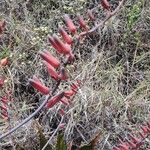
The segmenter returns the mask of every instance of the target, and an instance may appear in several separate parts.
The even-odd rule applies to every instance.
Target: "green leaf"
[[[39,137],[40,145],[40,149],[42,149],[44,147],[48,140],[46,139],[43,133],[39,130]],[[52,150],[52,147],[49,143],[45,149],[46,150]]]
[[[59,132],[57,138],[56,150],[67,150],[67,148],[64,138],[64,134],[61,132]]]
[[[95,136],[95,137],[90,143],[79,148],[79,150],[96,150],[95,147],[100,138],[101,133],[99,133],[99,134]]]

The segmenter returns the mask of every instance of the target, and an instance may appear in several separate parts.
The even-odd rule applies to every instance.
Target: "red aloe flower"
[[[121,149],[115,146],[114,145],[113,150],[121,150]]]
[[[63,98],[60,100],[63,104],[68,106],[69,104],[69,103],[67,98]]]
[[[2,111],[1,114],[4,120],[5,118],[7,121],[8,117],[8,112]]]
[[[49,100],[48,101],[46,107],[47,108],[51,108],[52,107],[60,101],[63,97],[64,96],[64,92],[61,93],[53,97]]]
[[[7,112],[7,107],[5,105],[1,105],[3,106],[0,106],[1,109]]]
[[[150,132],[148,128],[145,126],[141,126],[141,128],[144,134],[148,134]]]
[[[58,53],[63,53],[61,49],[55,42],[53,37],[51,36],[49,36],[48,39],[49,43],[53,46],[52,47],[56,49]]]
[[[46,62],[45,63],[45,64],[47,68],[47,70],[50,76],[56,80],[59,80],[59,76],[54,67],[49,64]]]
[[[68,76],[64,68],[62,68],[60,72],[59,76],[61,80],[67,80],[68,78]]]
[[[60,66],[60,62],[49,52],[46,50],[42,52],[39,52],[40,56],[47,62],[55,68],[58,68]]]
[[[88,9],[88,13],[87,11],[89,17],[91,21],[94,21],[95,19],[94,15],[92,14],[92,10]]]
[[[131,139],[133,142],[134,144],[135,142],[135,144],[140,142],[140,139],[139,139],[135,137],[131,134],[130,133],[128,134]]]
[[[120,143],[121,150],[129,150],[129,148],[126,143],[122,143],[121,145]]]
[[[8,58],[6,57],[7,58],[3,58],[0,62],[0,66],[6,66],[8,63]]]
[[[65,111],[62,109],[60,109],[59,112],[60,115],[63,116],[65,115]]]
[[[130,147],[131,148],[135,148],[133,149],[137,148],[137,145],[131,141],[127,139],[126,139]]]
[[[146,137],[144,133],[140,131],[139,134],[142,139],[146,139],[144,138]]]
[[[1,88],[4,84],[5,79],[6,78],[2,77],[0,79],[0,86]]]
[[[40,82],[36,80],[32,79],[29,79],[29,82],[31,85],[33,87],[43,94],[45,94],[45,95],[49,94],[50,90],[49,88],[44,85]]]
[[[71,44],[73,43],[73,40],[71,36],[69,36],[69,34],[64,30],[62,26],[59,27],[59,32],[60,34],[63,38],[66,43]]]
[[[6,23],[4,20],[2,21],[0,21],[0,36],[2,34],[5,29]]]
[[[71,33],[75,33],[76,32],[76,28],[73,22],[70,18],[68,14],[65,14],[64,17],[65,22],[68,28]]]
[[[69,90],[64,92],[64,96],[68,98],[69,97],[73,96],[75,93],[73,90]]]
[[[88,28],[85,21],[84,21],[83,17],[79,14],[77,14],[77,18],[79,22],[81,28],[82,28],[87,31],[88,29]]]
[[[5,96],[4,95],[1,99],[2,103],[7,104],[8,102],[8,98]]]
[[[61,52],[59,53],[65,54],[69,54],[71,52],[71,48],[70,45],[64,43],[59,39],[57,35],[54,34],[53,37],[54,41],[59,48],[60,49],[62,50],[58,52]]]
[[[101,4],[103,8],[109,10],[110,9],[110,5],[108,1],[106,0],[101,0]]]

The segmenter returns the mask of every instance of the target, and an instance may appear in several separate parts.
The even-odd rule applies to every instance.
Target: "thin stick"
[[[60,125],[63,121],[64,117],[62,117],[60,122],[56,129],[50,138],[47,142],[42,149],[42,150],[46,150],[45,149],[50,142],[57,132],[59,130],[60,126]]]

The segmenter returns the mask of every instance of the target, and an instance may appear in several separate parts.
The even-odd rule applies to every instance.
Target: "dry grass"
[[[70,77],[70,81],[62,83],[60,89],[67,88],[71,80],[87,78],[84,84],[72,102],[69,108],[66,108],[66,116],[64,121],[66,124],[64,131],[66,140],[70,142],[72,139],[74,144],[78,145],[87,143],[97,132],[101,131],[102,135],[98,147],[101,150],[111,150],[113,145],[117,143],[119,135],[125,138],[130,131],[136,134],[137,130],[142,123],[150,120],[150,47],[149,43],[150,35],[149,29],[150,21],[150,5],[149,0],[128,0],[120,13],[109,20],[103,29],[98,31],[96,35],[92,35],[84,39],[75,51],[76,59],[75,64],[67,67]],[[1,0],[0,5],[0,17],[6,20],[7,24],[7,28],[0,46],[0,58],[8,56],[11,62],[9,67],[5,68],[1,68],[1,75],[7,76],[7,81],[4,88],[0,91],[2,96],[6,90],[11,88],[13,92],[14,100],[9,107],[10,120],[7,122],[0,120],[0,133],[3,133],[20,122],[34,111],[41,103],[39,100],[42,96],[36,92],[33,88],[28,85],[28,78],[30,78],[35,74],[40,77],[45,84],[52,86],[53,82],[48,76],[42,63],[38,55],[38,50],[49,49],[55,55],[57,55],[54,50],[47,44],[47,36],[53,33],[57,33],[58,24],[64,24],[62,17],[64,13],[70,13],[74,19],[77,11],[82,14],[86,13],[87,8],[92,8],[98,5],[97,1],[88,0],[62,1],[55,2],[54,0],[27,0],[15,0],[9,1],[5,0]],[[11,136],[0,143],[2,149],[13,149],[17,143],[24,145],[25,149],[38,149],[38,138],[33,128],[33,120],[31,120]],[[42,126],[47,137],[53,133],[57,126],[60,120],[58,113],[59,108],[63,106],[60,104],[48,111],[45,110],[36,116]],[[147,139],[145,144],[142,150],[150,150],[150,139]],[[115,8],[117,3],[112,0],[111,3]],[[100,18],[102,15],[102,10],[97,11]],[[56,141],[53,138],[52,142]]]

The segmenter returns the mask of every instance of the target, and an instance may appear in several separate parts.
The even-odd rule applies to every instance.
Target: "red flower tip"
[[[115,146],[114,145],[113,150],[121,150],[121,149]]]
[[[69,97],[73,96],[75,93],[73,90],[69,90],[64,92],[64,96],[68,98]]]
[[[68,78],[67,72],[66,72],[64,68],[62,68],[60,72],[59,77],[61,80],[67,80]]]
[[[141,126],[141,128],[144,134],[148,134],[150,131],[146,126]]]
[[[2,34],[5,29],[6,24],[5,20],[1,21],[0,22],[0,36]]]
[[[53,97],[49,100],[48,101],[46,107],[47,108],[51,108],[60,101],[61,101],[62,97],[63,99],[64,93],[64,92],[61,93]]]
[[[8,63],[8,58],[6,57],[7,58],[3,58],[0,62],[0,66],[6,66]]]
[[[127,139],[127,141],[130,147],[135,149],[136,147],[137,149],[137,145],[131,141]]]
[[[4,84],[5,79],[6,78],[2,77],[0,79],[0,86],[1,88]]]
[[[39,53],[41,57],[42,58],[51,65],[55,68],[58,68],[60,65],[60,63],[49,51],[45,50],[46,51],[39,52]]]
[[[140,139],[139,139],[135,137],[131,134],[130,133],[128,134],[131,139],[134,144],[135,142],[135,144],[140,142]]]
[[[139,134],[142,139],[145,139],[146,135],[145,137],[145,134],[140,131]]]
[[[65,111],[62,109],[60,109],[59,112],[60,115],[63,116],[65,115]]]
[[[67,98],[63,98],[60,100],[63,104],[68,106],[69,104],[69,103]]]
[[[59,48],[60,49],[59,53],[65,54],[69,54],[71,51],[71,49],[70,45],[64,43],[59,39],[57,35],[54,34],[53,37],[54,41]]]
[[[109,10],[110,9],[110,5],[108,1],[106,0],[101,0],[101,4],[104,9]]]
[[[73,43],[73,40],[71,36],[69,36],[69,34],[65,31],[63,27],[60,26],[59,28],[59,32],[62,37],[66,43],[71,44]]]
[[[68,28],[71,33],[75,33],[76,32],[76,28],[73,22],[70,18],[68,14],[65,14],[64,17],[65,22]]]
[[[62,51],[60,47],[58,47],[54,40],[55,39],[51,36],[49,36],[48,39],[49,42],[52,46],[54,48],[58,51],[56,52],[62,53]]]
[[[61,123],[59,126],[59,128],[63,129],[64,128],[66,124],[65,123]]]
[[[129,148],[126,143],[122,143],[121,145],[120,143],[121,150],[129,150]]]
[[[54,67],[49,64],[46,62],[45,63],[46,67],[48,72],[50,76],[56,80],[59,80],[59,76]]]
[[[43,94],[45,94],[45,95],[49,94],[50,91],[49,88],[44,85],[40,82],[39,83],[39,79],[38,81],[33,79],[29,79],[29,82],[31,85],[33,87]]]
[[[91,21],[94,21],[95,19],[94,15],[92,14],[92,10],[88,9],[88,13],[87,11],[89,17]]]
[[[79,22],[81,28],[82,28],[87,31],[88,30],[88,26],[87,28],[86,23],[83,18],[80,14],[77,14],[77,18]]]

